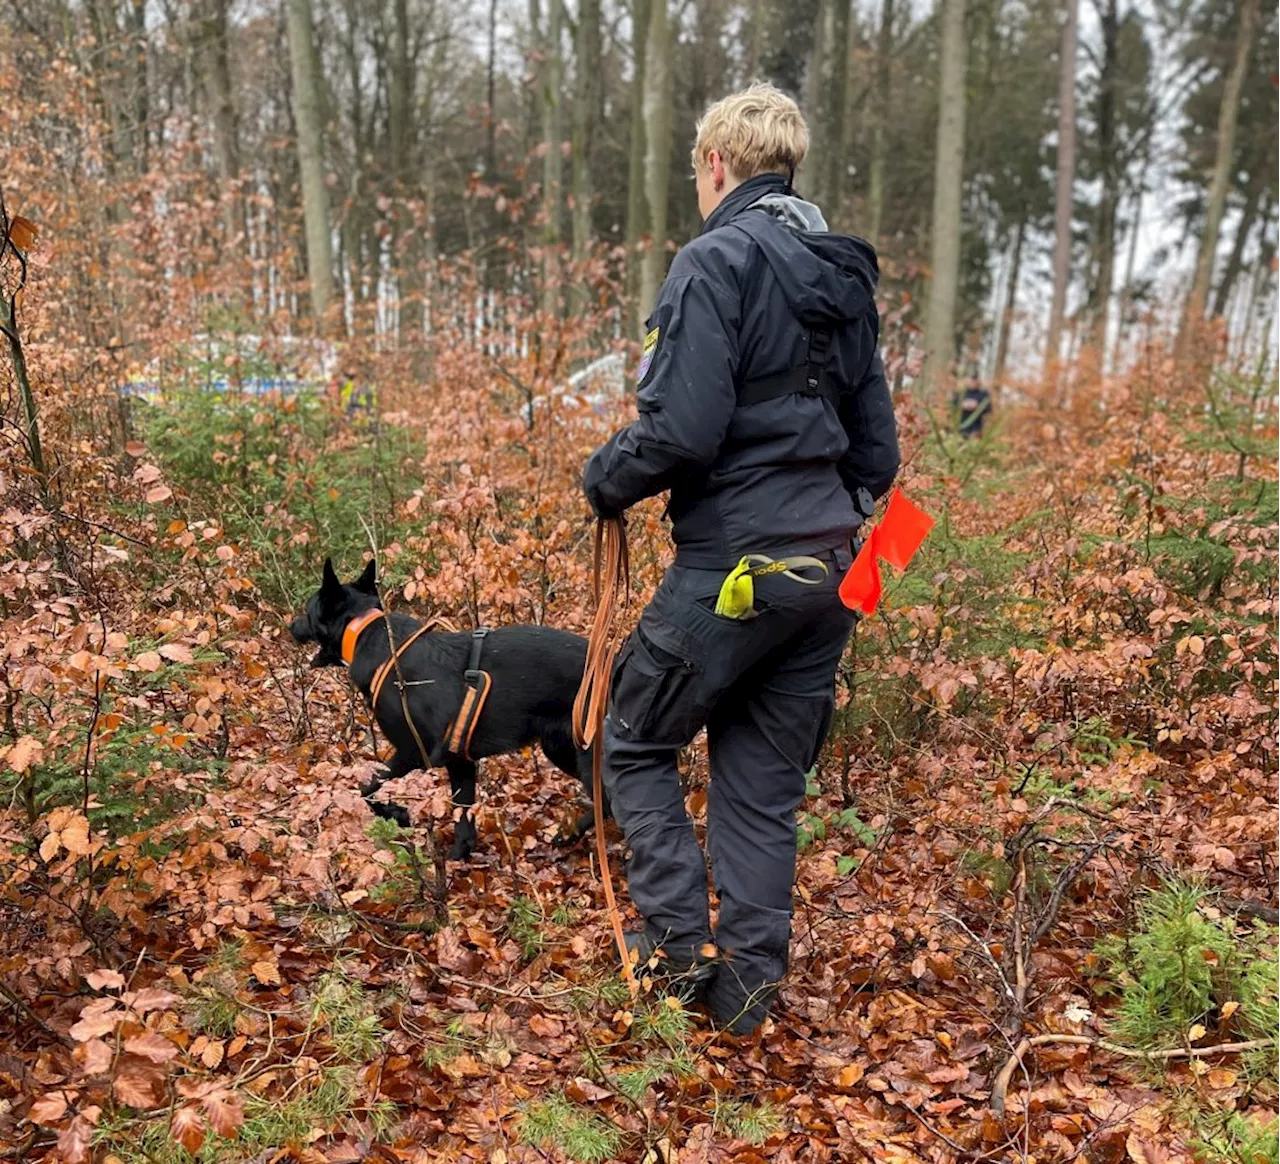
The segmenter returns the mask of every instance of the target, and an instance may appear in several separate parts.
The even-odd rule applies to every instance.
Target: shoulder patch
[[[657,326],[648,331],[643,341],[642,356],[637,373],[637,382],[643,381],[650,368],[660,339],[661,327]]]

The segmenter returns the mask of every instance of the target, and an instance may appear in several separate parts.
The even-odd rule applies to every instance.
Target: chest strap
[[[737,394],[737,405],[748,406],[790,395],[821,397],[835,404],[839,394],[839,388],[826,369],[833,335],[832,329],[825,327],[812,327],[808,333],[808,345],[805,363],[772,375],[747,379]]]
[[[473,631],[468,665],[464,675],[465,688],[463,701],[457,714],[446,734],[446,749],[453,754],[471,761],[470,748],[472,739],[492,685],[491,674],[479,668],[485,640],[489,632],[488,628],[482,627]]]

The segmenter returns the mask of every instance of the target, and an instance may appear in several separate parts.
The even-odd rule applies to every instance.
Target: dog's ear
[[[331,559],[326,558],[323,569],[322,580],[320,591],[322,597],[327,599],[340,597],[342,592],[342,585],[333,567]]]
[[[353,584],[360,591],[377,596],[376,569],[376,559],[370,559],[361,575]]]

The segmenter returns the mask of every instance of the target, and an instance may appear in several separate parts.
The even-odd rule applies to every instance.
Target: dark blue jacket
[[[639,418],[591,455],[583,485],[595,513],[609,516],[668,488],[678,562],[691,567],[728,569],[744,554],[817,553],[847,543],[895,478],[900,463],[895,419],[878,347],[878,316],[873,297],[879,270],[873,248],[859,238],[829,233],[818,209],[792,195],[786,177],[766,173],[736,187],[706,221],[702,233],[676,255],[647,324],[637,395]],[[785,394],[750,404],[739,401],[745,385],[811,366],[811,335],[829,337],[823,372],[839,396]]]

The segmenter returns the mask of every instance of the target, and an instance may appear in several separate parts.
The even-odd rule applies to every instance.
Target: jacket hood
[[[860,318],[873,306],[879,268],[874,247],[856,236],[831,233],[819,208],[795,195],[785,175],[764,174],[751,179],[734,189],[705,223],[704,233],[730,222],[747,230],[759,245],[774,274],[793,314],[805,325],[833,325]],[[785,229],[770,228],[768,218]]]

